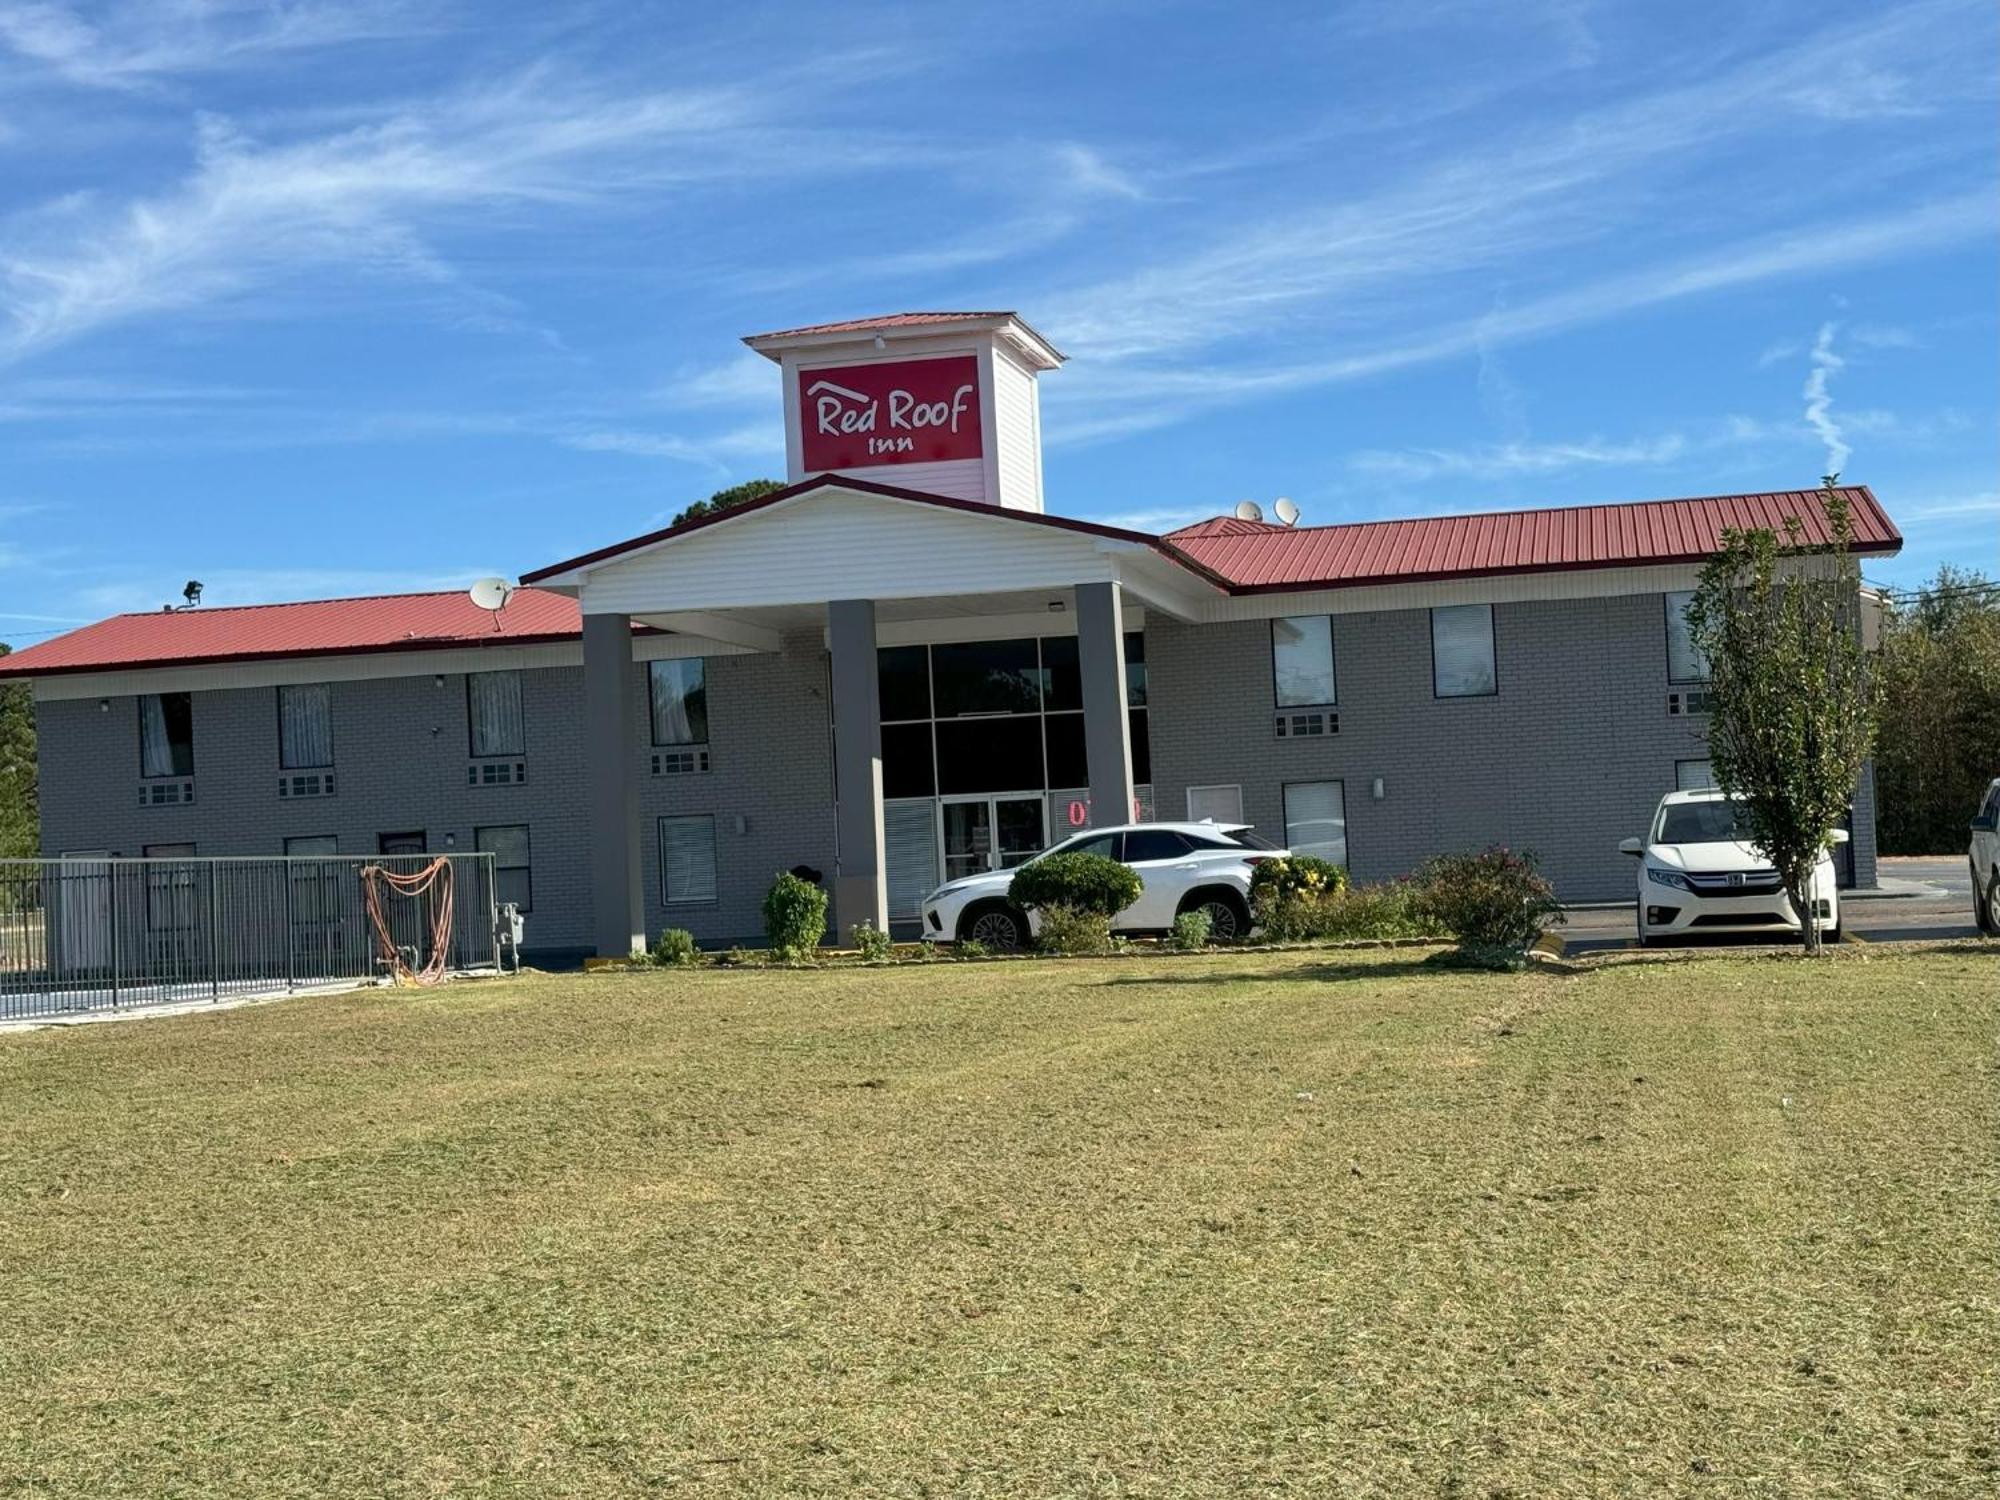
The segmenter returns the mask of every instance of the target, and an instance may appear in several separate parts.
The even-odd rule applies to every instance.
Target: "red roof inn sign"
[[[976,356],[970,355],[800,370],[798,374],[803,467],[808,473],[880,465],[978,459],[983,450]]]

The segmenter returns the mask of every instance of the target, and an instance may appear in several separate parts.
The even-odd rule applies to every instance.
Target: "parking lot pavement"
[[[1957,862],[1959,890],[1950,888],[1944,861],[1884,860],[1883,873],[1904,885],[1928,887],[1920,894],[1843,893],[1842,910],[1845,940],[1858,942],[1921,941],[1978,936],[1971,912],[1969,883],[1963,860]],[[1561,933],[1568,954],[1614,951],[1636,947],[1635,916],[1629,905],[1571,910]],[[1703,940],[1679,939],[1673,947],[1761,946],[1768,941],[1763,934],[1716,934]],[[1908,872],[1902,867],[1920,864],[1937,866],[1937,880]]]

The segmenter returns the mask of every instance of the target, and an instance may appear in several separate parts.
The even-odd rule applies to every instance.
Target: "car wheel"
[[[1995,871],[1987,886],[1983,903],[1983,921],[1980,925],[1980,930],[1990,935],[2000,933],[2000,867],[1996,867]]]
[[[1194,894],[1182,903],[1181,913],[1202,912],[1209,918],[1211,940],[1224,943],[1236,941],[1248,935],[1250,924],[1249,912],[1241,899],[1232,892],[1208,891]]]
[[[1004,905],[995,904],[977,908],[969,912],[961,924],[959,939],[975,941],[993,952],[1015,952],[1026,946],[1028,926],[1024,916],[1016,910]]]

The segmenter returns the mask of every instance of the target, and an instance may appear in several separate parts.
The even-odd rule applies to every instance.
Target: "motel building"
[[[0,676],[30,682],[37,708],[43,854],[56,857],[493,852],[499,898],[525,911],[528,954],[623,953],[674,926],[709,944],[760,941],[762,896],[777,872],[804,866],[824,875],[841,935],[862,918],[913,936],[922,898],[943,880],[1012,864],[1079,827],[1141,819],[1248,821],[1267,838],[1341,862],[1363,883],[1403,875],[1430,855],[1500,843],[1534,851],[1566,900],[1630,900],[1631,863],[1617,851],[1669,790],[1706,783],[1703,670],[1682,618],[1699,569],[1729,526],[1824,526],[1812,492],[1770,493],[1328,525],[1220,516],[1159,536],[1052,514],[1044,505],[1038,383],[1064,356],[1011,313],[919,313],[795,329],[746,340],[781,368],[789,487],[740,509],[536,565],[496,613],[458,592],[120,615],[6,657]],[[1875,882],[1873,779],[1864,775],[1854,797],[1846,878]],[[1860,552],[1890,556],[1902,539],[1871,492],[1850,490]]]

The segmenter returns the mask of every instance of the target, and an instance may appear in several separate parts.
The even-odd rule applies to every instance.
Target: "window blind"
[[[1497,692],[1491,605],[1470,605],[1435,607],[1431,611],[1433,644],[1434,690],[1436,697],[1484,696]]]

